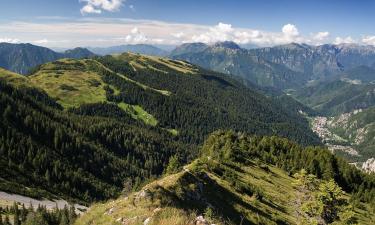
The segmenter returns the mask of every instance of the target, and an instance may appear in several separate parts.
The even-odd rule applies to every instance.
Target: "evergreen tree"
[[[178,171],[180,167],[179,159],[178,159],[177,155],[172,156],[169,160],[169,161],[165,171],[165,174],[172,174],[178,172]]]
[[[345,201],[343,198],[343,192],[339,186],[332,180],[331,180],[327,182],[322,182],[319,187],[319,189],[316,198],[318,204],[319,210],[320,215],[325,222],[327,223],[331,223],[339,218],[339,213],[342,209],[341,207],[344,205]]]

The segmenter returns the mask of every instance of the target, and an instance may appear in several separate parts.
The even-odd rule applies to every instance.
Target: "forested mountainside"
[[[295,92],[290,93],[297,99],[308,106],[326,115],[341,115],[339,114],[350,112],[357,109],[364,109],[375,105],[375,84],[369,83],[354,83],[350,81],[341,79],[330,82],[324,82],[303,88],[302,88]]]
[[[221,74],[201,69],[183,62],[148,56],[127,53],[117,56],[111,56],[99,57],[94,60],[84,60],[78,61],[66,60],[44,65],[29,78],[33,84],[44,90],[66,108],[83,114],[91,105],[80,106],[91,103],[110,102],[130,112],[134,116],[153,125],[178,132],[177,137],[189,142],[200,143],[204,140],[205,135],[217,129],[225,127],[263,134],[276,133],[290,138],[304,144],[317,143],[318,139],[309,132],[298,132],[297,129],[308,131],[308,123],[299,115],[298,111],[286,109],[274,99],[260,94]]]
[[[299,86],[303,84],[305,78],[298,72],[293,71],[284,66],[271,62],[265,60],[257,56],[248,50],[240,48],[239,46],[233,43],[223,42],[225,43],[218,43],[214,45],[204,47],[200,46],[200,50],[194,48],[196,44],[192,47],[185,45],[182,49],[178,48],[171,53],[176,55],[172,55],[173,58],[185,60],[194,64],[196,64],[208,69],[228,74],[236,75],[246,79],[258,85],[267,87],[268,86],[284,89]],[[193,50],[192,52],[188,52],[189,48]]]
[[[185,60],[209,69],[229,74],[237,75],[247,79],[261,86],[272,86],[280,89],[297,88],[313,80],[327,79],[337,74],[354,68],[360,66],[366,66],[371,67],[375,62],[375,48],[371,46],[347,45],[349,44],[312,46],[304,44],[291,43],[290,44],[272,47],[251,49],[243,49],[234,43],[223,42],[212,45],[207,45],[199,43],[185,44],[176,48],[171,54],[173,58]]]
[[[183,167],[171,161],[168,167],[168,173],[162,178],[150,183],[137,192],[125,191],[123,196],[114,201],[94,205],[87,213],[77,220],[75,224],[87,224],[94,220],[96,224],[162,224],[166,225],[193,224],[373,224],[375,220],[373,213],[375,193],[375,177],[361,172],[341,159],[334,156],[326,150],[318,148],[303,148],[285,139],[274,137],[259,137],[240,133],[219,131],[209,137],[202,148],[200,157],[191,164]]]
[[[103,111],[115,115],[113,118],[81,116],[62,111],[62,107],[47,95],[35,89],[27,88],[17,89],[1,80],[1,110],[0,165],[1,169],[0,180],[0,190],[37,197],[45,196],[49,197],[56,196],[88,202],[113,197],[119,192],[125,179],[129,179],[139,184],[143,180],[162,173],[165,163],[170,156],[185,152],[194,155],[193,150],[189,151],[189,146],[179,143],[167,132],[150,128],[137,123],[126,113],[115,107],[103,104]],[[121,119],[115,117],[117,114]]]
[[[70,50],[68,50],[63,53],[59,53],[44,47],[37,46],[29,44],[20,44],[0,43],[0,67],[4,68],[8,70],[22,74],[28,74],[32,68],[47,62],[55,61],[55,60],[63,58],[85,58],[94,56],[94,54],[86,49],[82,48],[77,48]]]
[[[290,110],[279,105],[276,100],[249,89],[238,82],[223,75],[202,69],[184,62],[132,54],[124,54],[82,60],[64,59],[39,66],[32,75],[26,77],[4,70],[0,70],[1,90],[0,106],[1,124],[0,160],[1,172],[0,190],[32,196],[56,196],[86,202],[110,198],[119,194],[125,179],[136,187],[145,181],[161,174],[170,158],[175,155],[182,162],[187,162],[196,156],[197,148],[208,134],[218,129],[227,129],[242,130],[260,135],[273,134],[288,137],[304,145],[319,143],[319,139],[309,130],[307,121],[299,115],[296,109]]]
[[[359,109],[365,109],[375,105],[375,70],[367,66],[359,66],[336,75],[327,80],[316,82],[309,85],[290,92],[294,97],[306,105],[326,115],[339,115],[343,113],[347,113]]]

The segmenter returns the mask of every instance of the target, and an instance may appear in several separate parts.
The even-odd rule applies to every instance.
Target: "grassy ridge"
[[[87,69],[88,66],[85,61],[81,61],[65,59],[51,63],[48,63],[42,66],[36,73],[29,77],[30,81],[36,86],[45,91],[52,97],[56,99],[60,104],[66,108],[77,107],[83,104],[102,102],[106,101],[104,86],[104,83],[98,74]]]
[[[76,225],[91,224],[142,224],[146,221],[154,225],[177,225],[194,224],[198,215],[202,215],[210,224],[301,224],[303,210],[300,196],[306,194],[300,187],[297,178],[279,167],[272,165],[271,159],[277,156],[270,152],[282,152],[281,147],[270,142],[271,138],[265,138],[261,140],[251,139],[243,134],[239,134],[238,139],[227,133],[225,138],[216,132],[207,140],[202,150],[202,156],[190,164],[180,169],[177,173],[165,176],[143,187],[140,191],[131,193],[112,201],[93,205],[88,212],[76,221]],[[353,220],[361,224],[372,224],[375,220],[371,206],[357,201],[351,211]],[[269,149],[269,154],[259,150],[259,156],[248,157],[245,152],[250,151],[256,155],[256,150],[251,147],[256,145],[260,148]],[[344,201],[352,201],[353,197],[346,192],[342,197]],[[283,156],[279,156],[276,165],[287,158]],[[285,143],[280,144],[287,148],[296,148]],[[266,157],[261,157],[262,153]],[[308,164],[303,166],[308,168]]]
[[[262,195],[266,197],[261,201],[251,194],[243,193],[234,187],[229,179],[224,179],[208,169],[204,169],[207,165],[198,161],[186,167],[182,172],[162,178],[145,186],[141,191],[105,204],[97,204],[91,207],[89,211],[76,222],[77,225],[88,224],[93,221],[97,224],[118,224],[127,220],[132,224],[142,224],[147,218],[151,218],[151,224],[186,224],[193,222],[198,215],[204,213],[209,204],[215,209],[217,216],[211,221],[220,224],[227,222],[234,224],[239,224],[242,216],[243,224],[255,224],[259,223],[272,224],[282,221],[286,224],[296,224],[296,219],[292,217],[294,210],[292,203],[295,199],[295,190],[292,184],[294,180],[281,170],[271,166],[266,171],[255,164],[240,168],[233,165],[222,165],[223,172],[238,177],[240,183],[249,184],[262,190]],[[278,191],[283,189],[283,195]]]

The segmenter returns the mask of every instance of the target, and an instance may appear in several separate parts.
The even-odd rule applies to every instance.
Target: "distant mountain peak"
[[[88,56],[92,56],[96,55],[87,49],[87,48],[78,47],[76,48],[67,50],[63,53],[66,55],[72,55],[76,56],[72,58],[77,58],[77,55]]]
[[[276,46],[276,48],[292,49],[311,49],[311,46],[307,44],[303,43],[299,43],[293,42],[292,43]]]
[[[213,47],[218,48],[224,48],[237,50],[235,49],[241,49],[241,47],[239,45],[232,41],[224,41],[222,42],[218,42],[213,45]]]

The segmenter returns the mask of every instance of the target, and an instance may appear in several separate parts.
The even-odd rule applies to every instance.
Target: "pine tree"
[[[337,220],[339,216],[339,212],[341,211],[341,207],[343,204],[344,199],[343,198],[343,192],[341,188],[332,180],[331,180],[327,182],[323,182],[319,187],[319,191],[317,194],[317,200],[320,210],[320,214],[323,220],[328,223],[332,223],[333,221]]]
[[[175,155],[171,157],[170,156],[169,162],[165,171],[165,174],[170,174],[178,172],[179,168],[180,168],[180,164],[177,156]]]

